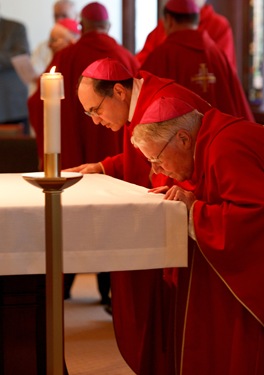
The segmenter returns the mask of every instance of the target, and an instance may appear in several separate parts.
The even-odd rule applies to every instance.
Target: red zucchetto
[[[165,8],[170,11],[174,13],[185,14],[199,14],[200,10],[199,8],[193,0],[170,0],[165,4]]]
[[[88,20],[95,21],[108,21],[109,19],[108,13],[106,7],[103,5],[97,2],[94,2],[90,3],[83,8],[81,12],[81,18],[84,18]]]
[[[185,102],[179,99],[172,97],[166,97],[162,96],[151,104],[145,112],[140,121],[140,124],[146,124],[160,122],[170,120],[174,118],[179,117],[194,110],[195,109]]]
[[[114,59],[110,58],[105,58],[103,59],[97,60],[91,64],[83,71],[82,76],[91,78],[96,79],[114,81],[120,81],[129,79],[133,77],[129,71],[118,61]]]

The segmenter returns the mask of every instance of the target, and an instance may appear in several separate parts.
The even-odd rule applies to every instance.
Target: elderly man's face
[[[81,103],[86,113],[91,116],[93,121],[96,125],[100,124],[114,131],[117,131],[128,121],[130,99],[126,97],[126,89],[122,85],[116,84],[113,97],[103,97],[94,91],[92,80],[88,78],[83,78],[80,84],[78,91],[78,96]]]
[[[68,18],[75,19],[76,19],[77,15],[77,13],[75,9],[73,4],[67,3],[61,3],[59,2],[54,5],[54,21],[57,22],[62,19]]]
[[[179,130],[171,139],[169,142],[163,144],[150,141],[139,147],[142,152],[146,157],[152,164],[152,168],[155,174],[161,173],[165,175],[175,179],[179,181],[183,181],[191,179],[193,171],[194,164],[193,159],[193,152],[192,141],[188,133],[183,130]]]

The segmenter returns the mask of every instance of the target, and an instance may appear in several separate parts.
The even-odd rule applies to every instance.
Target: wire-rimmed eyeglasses
[[[106,97],[105,95],[97,107],[92,108],[91,107],[89,111],[85,111],[84,113],[88,116],[92,117],[93,116],[98,116],[98,112],[100,108]]]
[[[150,163],[154,163],[159,164],[161,163],[160,157],[161,155],[177,133],[177,132],[173,134],[161,150],[157,156],[158,157],[153,158],[149,158],[147,159]]]

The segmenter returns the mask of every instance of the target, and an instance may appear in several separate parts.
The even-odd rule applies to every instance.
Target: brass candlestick
[[[45,156],[45,174],[41,172],[31,173],[22,175],[24,179],[33,185],[42,189],[45,194],[45,229],[46,251],[46,346],[47,364],[46,375],[64,375],[64,329],[63,286],[63,272],[62,239],[62,221],[61,194],[63,190],[78,182],[82,178],[82,174],[65,172],[61,174],[59,166],[60,154]]]
[[[44,169],[45,177],[60,177],[60,173],[61,167],[60,169],[61,162],[60,158],[61,160],[60,154],[56,153],[52,153],[48,154],[44,154]]]

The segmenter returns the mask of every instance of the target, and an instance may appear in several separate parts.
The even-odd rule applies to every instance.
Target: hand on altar
[[[168,189],[167,191],[164,198],[166,200],[170,200],[181,201],[185,203],[187,207],[188,211],[189,211],[191,207],[196,200],[196,198],[194,194],[190,191],[185,190],[180,187],[176,185],[175,185]]]
[[[71,168],[66,169],[63,171],[72,172],[78,172],[83,174],[96,173],[103,173],[103,171],[101,163],[86,163],[88,164],[84,164]]]
[[[152,192],[157,194],[162,193],[166,193],[169,189],[169,187],[167,186],[158,186],[160,187],[156,187],[148,190],[150,191],[148,192]]]

